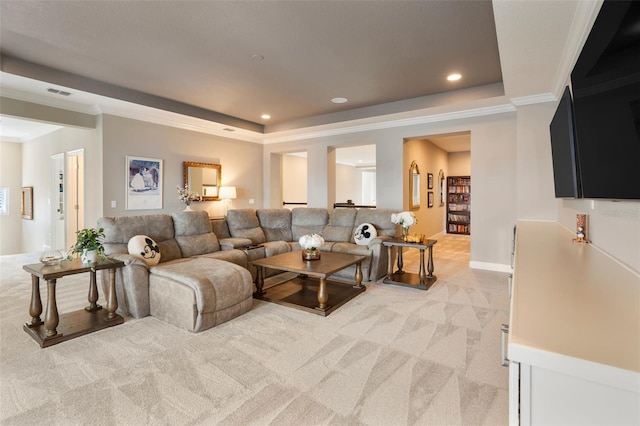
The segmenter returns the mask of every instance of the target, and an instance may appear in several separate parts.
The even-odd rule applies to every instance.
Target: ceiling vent
[[[47,91],[54,94],[58,94],[62,96],[69,96],[72,94],[69,92],[57,89],[52,88],[48,88]]]

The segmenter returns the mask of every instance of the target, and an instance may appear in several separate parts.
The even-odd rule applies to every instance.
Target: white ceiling
[[[146,114],[162,112],[174,122],[204,122],[264,141],[305,128],[336,128],[355,123],[379,121],[506,104],[514,105],[552,99],[559,94],[602,0],[564,1],[321,1],[278,2],[264,1],[163,1],[133,2],[115,1],[24,1],[4,0],[0,2],[1,96],[91,113],[109,112],[119,108]],[[458,83],[448,83],[444,77],[454,70],[464,75]],[[340,95],[350,99],[346,104],[332,104],[329,99]],[[72,93],[67,97],[46,92],[51,87]],[[273,119],[264,121],[258,115],[269,112]]]

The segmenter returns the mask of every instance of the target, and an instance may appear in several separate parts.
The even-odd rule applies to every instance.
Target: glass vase
[[[302,256],[303,260],[311,261],[314,260],[319,260],[321,256],[320,257],[321,252],[317,248],[313,248],[311,249],[302,249]]]
[[[404,242],[408,242],[409,228],[410,227],[402,227],[402,239]]]

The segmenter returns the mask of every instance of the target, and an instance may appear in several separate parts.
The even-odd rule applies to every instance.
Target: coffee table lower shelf
[[[323,316],[326,316],[344,304],[358,295],[366,291],[366,287],[363,285],[359,287],[346,283],[335,281],[327,280],[326,284],[328,297],[327,307],[323,309],[318,307],[318,294],[319,280],[314,278],[308,277],[297,276],[289,280],[265,289],[265,293],[261,295],[254,294],[255,299],[266,301],[290,307]]]

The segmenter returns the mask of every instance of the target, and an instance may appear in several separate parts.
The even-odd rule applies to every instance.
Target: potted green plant
[[[104,228],[95,229],[97,228],[86,228],[76,232],[77,237],[77,241],[71,248],[71,253],[81,253],[81,258],[83,263],[95,263],[97,259],[105,260],[106,256],[104,253],[104,247],[100,239],[104,237]]]

